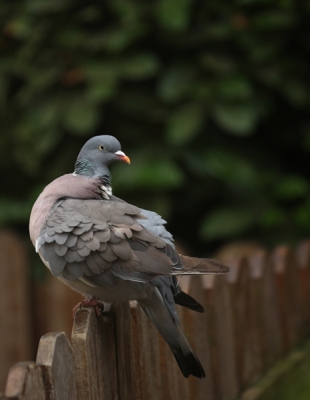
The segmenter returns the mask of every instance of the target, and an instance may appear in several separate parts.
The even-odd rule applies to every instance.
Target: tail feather
[[[187,275],[196,274],[221,274],[225,273],[229,271],[229,267],[216,260],[204,258],[199,258],[191,257],[180,255],[182,261],[185,268],[181,271],[177,270],[174,271],[173,275],[183,274]]]
[[[180,369],[185,377],[192,375],[201,378],[206,377],[202,366],[197,357],[191,348],[184,334],[181,329],[179,321],[175,310],[171,313],[165,303],[158,289],[155,286],[150,292],[147,298],[142,300],[138,300],[139,304],[143,311],[151,321],[169,345],[178,364]]]
[[[175,303],[182,306],[190,309],[194,311],[202,313],[204,312],[204,308],[193,298],[184,292],[182,291],[181,291],[176,295],[174,297]]]
[[[190,375],[192,375],[198,378],[205,378],[205,373],[203,368],[200,362],[197,357],[193,351],[191,353],[185,354],[179,349],[170,346],[171,349],[177,362],[182,373],[186,379]]]

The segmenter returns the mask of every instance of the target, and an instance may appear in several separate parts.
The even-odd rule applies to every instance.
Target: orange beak
[[[130,158],[123,153],[123,152],[119,150],[120,151],[118,151],[114,153],[117,157],[118,158],[122,161],[127,163],[130,164]]]

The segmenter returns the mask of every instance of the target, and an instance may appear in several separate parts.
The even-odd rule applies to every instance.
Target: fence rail
[[[189,399],[228,400],[237,398],[260,377],[281,357],[286,355],[308,336],[310,329],[310,240],[303,242],[294,249],[287,246],[278,247],[271,254],[261,250],[253,252],[245,258],[239,257],[229,260],[231,271],[226,275],[181,278],[181,286],[204,306],[206,312],[202,314],[178,307],[181,323],[188,338],[204,367],[207,378],[199,380],[193,377],[184,379],[168,347],[135,303],[115,305],[110,314],[97,318],[93,309],[82,309],[77,313],[73,326],[70,343],[65,333],[48,333],[41,338],[38,349],[36,362],[21,362],[14,365],[9,371],[4,395],[0,399],[88,400],[111,399],[128,400]]]

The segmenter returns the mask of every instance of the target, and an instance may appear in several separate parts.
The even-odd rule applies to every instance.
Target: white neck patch
[[[110,186],[101,185],[100,187],[102,196],[106,199],[108,200],[112,194],[112,187]]]

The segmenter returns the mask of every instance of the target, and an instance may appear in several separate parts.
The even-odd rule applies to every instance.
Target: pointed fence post
[[[115,346],[114,316],[112,311],[111,316],[97,317],[93,308],[85,308],[78,311],[75,318],[71,338],[76,371],[77,387],[77,398],[80,400],[101,400],[103,399],[110,400],[118,398]]]
[[[229,286],[224,275],[217,276],[213,275],[206,275],[201,277],[205,295],[205,310],[208,323],[210,341],[212,372],[213,370],[213,382],[216,400],[232,400],[236,398],[239,391],[239,383],[237,377],[237,370],[233,330],[233,320],[232,307]]]
[[[288,351],[298,342],[301,335],[302,328],[301,317],[301,304],[300,291],[298,287],[298,273],[297,264],[293,256],[292,249],[287,246],[280,246],[273,251],[273,267],[275,272],[276,282],[276,294],[279,313],[283,347],[284,351]]]
[[[251,346],[250,314],[249,309],[249,293],[250,279],[249,268],[244,258],[236,258],[229,262],[230,271],[226,276],[229,285],[233,319],[235,349],[238,377],[240,388],[242,391],[251,380],[253,372],[253,350]]]
[[[300,289],[301,312],[302,316],[302,320],[301,333],[302,339],[307,338],[310,332],[310,275],[310,240],[304,240],[296,249],[296,260],[298,268],[298,285]]]
[[[49,333],[43,336],[40,341],[37,354],[36,365],[40,366],[43,376],[46,391],[49,400],[77,400],[76,383],[74,361],[72,348],[64,332],[58,333]]]
[[[206,312],[202,313],[199,313],[184,307],[179,307],[182,311],[183,317],[181,322],[185,333],[191,346],[195,352],[203,367],[206,375],[205,379],[198,379],[194,377],[189,377],[188,380],[183,381],[189,385],[189,399],[203,400],[205,399],[212,400],[216,400],[215,390],[214,389],[212,373],[211,350],[209,333],[210,327]],[[202,280],[200,276],[186,276],[180,282],[181,288],[187,293],[192,296],[205,308],[205,294]]]
[[[11,366],[21,360],[25,360],[30,359],[33,351],[32,330],[31,324],[32,320],[32,311],[30,307],[30,286],[29,277],[30,271],[26,247],[22,240],[15,234],[5,231],[0,231],[0,361],[0,391],[4,389],[5,384],[8,371]]]
[[[46,395],[41,369],[32,362],[21,362],[16,364],[10,369],[7,381],[5,392],[5,398],[8,400],[46,400],[50,399]]]
[[[161,385],[165,386],[165,380],[161,380],[160,352],[157,332],[135,301],[131,305],[131,312],[132,324],[131,326],[132,348],[134,363],[133,367],[134,375],[138,377],[139,386],[137,387],[138,393],[144,399],[156,400],[160,396],[161,390]],[[167,387],[167,395],[169,389]]]

